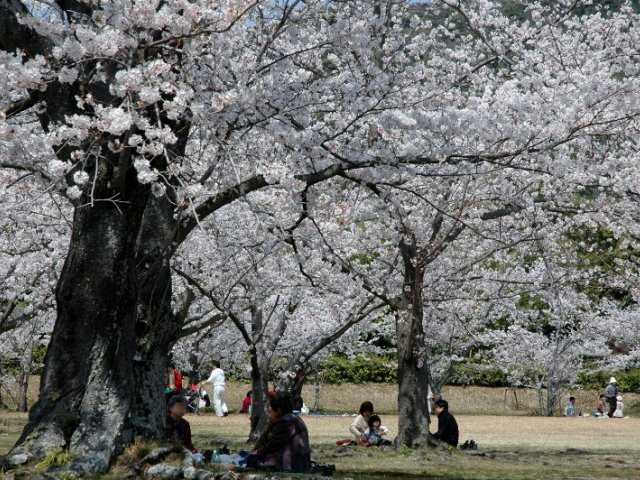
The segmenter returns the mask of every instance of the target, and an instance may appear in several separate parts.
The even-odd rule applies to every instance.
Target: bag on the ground
[[[311,468],[310,473],[315,474],[319,474],[323,476],[331,476],[335,473],[336,469],[335,465],[331,464],[322,464],[311,461]]]
[[[471,439],[464,442],[459,448],[462,450],[476,450],[478,449],[478,445],[475,441]]]

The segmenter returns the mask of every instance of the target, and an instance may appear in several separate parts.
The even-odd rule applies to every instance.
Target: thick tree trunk
[[[39,401],[32,410],[29,422],[14,451],[27,451],[39,457],[56,448],[69,448],[76,459],[74,469],[89,472],[105,471],[113,458],[136,436],[160,440],[164,435],[166,408],[163,389],[168,353],[176,339],[180,326],[171,310],[171,278],[169,266],[171,225],[171,209],[168,203],[151,200],[142,215],[134,210],[121,215],[117,210],[97,207],[77,209],[74,220],[74,230],[69,251],[57,290],[58,317],[46,357]]]
[[[142,212],[130,205],[123,215],[111,205],[76,209],[70,247],[57,287],[57,319],[46,356],[38,403],[31,410],[28,423],[13,452],[25,451],[41,457],[54,448],[68,448],[77,460],[74,466],[77,470],[97,472],[106,470],[114,454],[131,439],[132,432],[126,421],[130,413],[134,380],[132,365],[136,347],[135,323],[137,294],[135,268],[135,243]]]
[[[135,330],[136,336],[136,349],[133,366],[135,388],[130,420],[134,431],[134,435],[149,439],[164,438],[166,410],[164,391],[164,376],[168,366],[168,355],[178,337],[181,327],[179,317],[173,314],[171,307],[172,289],[170,263],[172,242],[175,226],[173,218],[173,208],[164,196],[162,199],[151,198],[147,204],[136,246],[136,261],[137,301]]]
[[[168,353],[177,337],[180,321],[171,313],[171,275],[169,261],[178,244],[186,238],[190,228],[184,228],[177,240],[173,206],[166,197],[158,200],[149,196],[149,186],[139,184],[129,148],[115,154],[109,146],[114,138],[105,134],[98,138],[91,138],[84,147],[87,151],[101,150],[93,177],[91,205],[76,207],[69,251],[57,287],[57,318],[45,360],[38,401],[31,411],[29,421],[13,451],[43,456],[52,449],[69,448],[74,458],[73,470],[89,472],[106,471],[114,456],[136,436],[159,439],[164,433],[165,407],[162,389]],[[120,67],[116,62],[105,62],[103,66],[104,80],[68,85],[54,82],[41,96],[45,107],[38,112],[43,129],[75,113],[83,113],[76,104],[77,95],[89,93],[103,105],[119,105],[122,100],[111,95],[108,88]],[[169,119],[163,114],[158,118],[154,107],[149,107],[149,117],[172,129],[179,140],[163,155],[150,159],[152,166],[161,171],[167,171],[167,158],[184,156],[190,125],[187,121]],[[33,30],[19,28],[12,9],[4,8],[8,20],[0,19],[0,25],[10,36],[0,39],[0,48],[13,51],[17,41]],[[55,148],[58,159],[77,165],[69,158],[76,147],[66,143]],[[44,52],[50,44],[35,38],[33,55]],[[147,59],[162,57],[162,50],[146,49]],[[79,202],[89,200],[87,191]],[[126,145],[125,135],[117,139]],[[117,205],[104,199],[117,199]],[[88,63],[88,71],[96,66]]]
[[[269,422],[268,405],[268,366],[258,358],[258,354],[255,350],[251,352],[251,361],[252,399],[251,416],[250,420],[251,428],[249,436],[249,442],[256,442],[266,430]]]
[[[423,324],[423,305],[422,301],[423,271],[418,262],[415,242],[407,245],[403,240],[400,245],[404,266],[404,282],[402,298],[396,317],[396,328],[398,359],[398,376],[399,388],[398,401],[399,421],[396,445],[404,445],[410,447],[417,447],[426,444],[429,436],[429,407],[428,402],[429,374]]]

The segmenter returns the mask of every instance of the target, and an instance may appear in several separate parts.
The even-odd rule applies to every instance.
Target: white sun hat
[[[614,378],[616,377],[611,377],[609,381],[609,383],[617,383],[616,379]]]

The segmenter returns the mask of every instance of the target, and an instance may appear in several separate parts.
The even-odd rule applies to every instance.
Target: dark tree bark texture
[[[429,369],[426,354],[423,320],[423,304],[422,300],[423,272],[419,262],[415,241],[407,244],[403,240],[400,245],[404,268],[404,281],[402,297],[396,313],[396,327],[398,358],[398,376],[399,388],[398,401],[399,421],[396,445],[400,446],[415,447],[426,445],[428,440],[430,420],[428,406]]]

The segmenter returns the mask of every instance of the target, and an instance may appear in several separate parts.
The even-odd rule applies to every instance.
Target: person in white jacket
[[[211,383],[213,387],[213,403],[215,412],[218,417],[222,417],[228,415],[228,409],[224,400],[225,386],[225,376],[224,372],[220,367],[220,362],[216,360],[213,363],[214,368],[209,377],[204,383]]]

